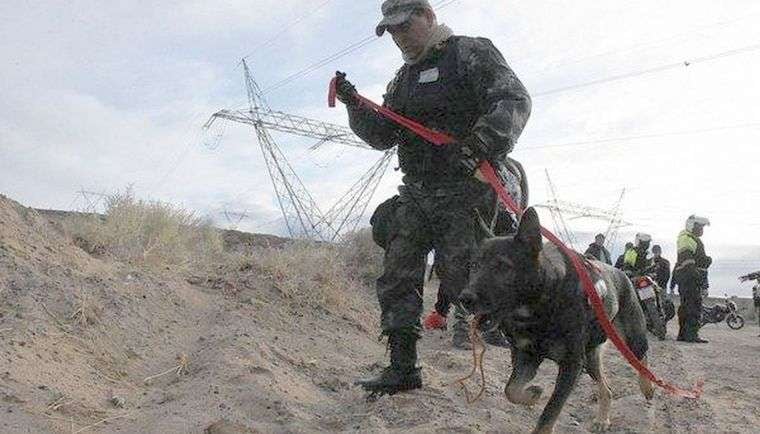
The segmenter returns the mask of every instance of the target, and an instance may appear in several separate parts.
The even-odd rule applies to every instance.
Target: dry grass
[[[221,235],[207,222],[193,213],[167,203],[136,199],[132,192],[128,191],[112,195],[106,199],[106,212],[104,216],[96,215],[81,215],[69,218],[64,226],[79,245],[92,254],[108,254],[125,261],[159,267],[171,266],[175,268],[184,269],[213,262],[216,256],[224,250]]]
[[[382,249],[373,242],[370,228],[365,228],[348,234],[343,237],[344,241],[340,247],[341,256],[346,266],[346,270],[350,275],[366,284],[373,284],[375,280],[382,272],[383,257],[384,253]]]
[[[205,281],[233,282],[235,275],[250,269],[258,275],[271,281],[283,296],[294,303],[322,307],[332,312],[355,306],[356,297],[366,296],[359,290],[363,283],[371,282],[381,273],[382,251],[372,242],[370,230],[362,230],[345,237],[346,241],[340,245],[296,241],[274,248],[256,248],[243,252],[225,251],[220,232],[190,212],[161,202],[139,200],[128,190],[107,198],[105,215],[80,215],[70,218],[65,225],[66,229],[81,247],[93,254],[106,255],[119,260],[161,268],[170,267],[177,272],[190,271],[194,274],[208,277]],[[80,296],[72,318],[83,325],[95,320],[86,297]]]
[[[285,297],[297,302],[313,305],[318,305],[330,309],[334,308],[341,309],[346,307],[349,292],[355,292],[358,283],[347,274],[345,264],[338,248],[334,246],[304,242],[294,242],[280,249],[263,249],[256,251],[251,260],[259,270],[271,278],[275,286]]]

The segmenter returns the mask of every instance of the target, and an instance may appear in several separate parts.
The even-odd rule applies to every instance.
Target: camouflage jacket
[[[402,66],[388,86],[383,105],[432,129],[446,133],[456,138],[475,137],[486,146],[489,160],[498,161],[513,149],[530,115],[531,101],[527,91],[499,52],[488,39],[453,36],[432,51],[424,60],[416,64]],[[350,125],[356,134],[374,148],[383,150],[398,146],[399,164],[405,175],[405,181],[434,181],[459,182],[465,177],[457,161],[458,155],[455,146],[439,147],[424,141],[410,132],[366,108],[360,106],[348,108]]]

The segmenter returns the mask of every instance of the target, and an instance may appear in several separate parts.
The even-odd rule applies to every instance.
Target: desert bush
[[[374,243],[370,228],[364,228],[357,231],[344,235],[342,244],[340,246],[340,252],[342,259],[346,265],[346,269],[349,274],[367,284],[371,284],[382,272],[382,268],[384,252],[381,248]]]
[[[137,199],[130,190],[107,197],[105,215],[78,215],[70,217],[65,224],[66,229],[79,245],[92,253],[110,254],[122,260],[157,266],[171,266],[181,268],[187,268],[208,263],[224,250],[221,235],[208,222],[191,212],[167,203]]]
[[[352,299],[349,294],[356,291],[358,282],[350,277],[346,270],[346,265],[337,247],[332,245],[306,242],[292,242],[280,249],[265,248],[256,250],[250,258],[261,273],[270,277],[278,290],[287,298],[300,303],[323,306],[330,310],[334,308],[341,309],[347,307],[348,300]]]

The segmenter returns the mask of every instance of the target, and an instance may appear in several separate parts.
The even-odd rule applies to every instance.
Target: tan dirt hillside
[[[518,407],[507,402],[501,390],[510,370],[508,350],[489,348],[486,357],[487,390],[483,400],[468,406],[459,388],[448,384],[470,371],[471,353],[451,350],[449,333],[427,332],[420,346],[425,388],[367,404],[352,380],[378,371],[386,347],[378,341],[377,307],[372,290],[357,279],[340,288],[339,298],[319,300],[301,297],[315,285],[330,285],[330,274],[298,282],[297,291],[282,282],[286,271],[267,264],[268,248],[289,254],[287,243],[258,249],[262,256],[209,271],[148,268],[84,252],[51,219],[0,195],[0,433],[230,433],[395,432],[518,433],[530,431],[546,401],[546,394],[537,408]],[[611,433],[751,433],[760,425],[760,373],[757,356],[760,345],[756,325],[752,324],[735,333],[723,325],[707,327],[703,335],[712,342],[704,347],[652,340],[651,363],[657,373],[680,384],[691,385],[698,377],[707,380],[704,400],[686,401],[658,393],[653,403],[647,405],[639,393],[633,373],[611,347],[606,351],[613,395]],[[563,433],[587,433],[595,410],[591,380],[584,376],[568,402],[556,430]],[[556,368],[546,362],[536,382],[550,390]],[[434,290],[426,292],[426,305],[433,304]],[[257,244],[245,236],[236,234],[234,238]]]

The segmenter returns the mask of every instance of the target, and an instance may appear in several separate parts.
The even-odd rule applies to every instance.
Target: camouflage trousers
[[[452,188],[425,188],[419,185],[408,184],[399,188],[400,194],[392,216],[384,258],[384,273],[377,279],[376,290],[381,312],[381,326],[384,333],[410,327],[419,327],[423,306],[423,289],[427,254],[435,248],[440,274],[441,285],[447,299],[455,302],[468,282],[472,256],[477,245],[487,234],[477,220],[478,213],[488,222],[494,212],[495,196],[487,185],[474,182]]]

